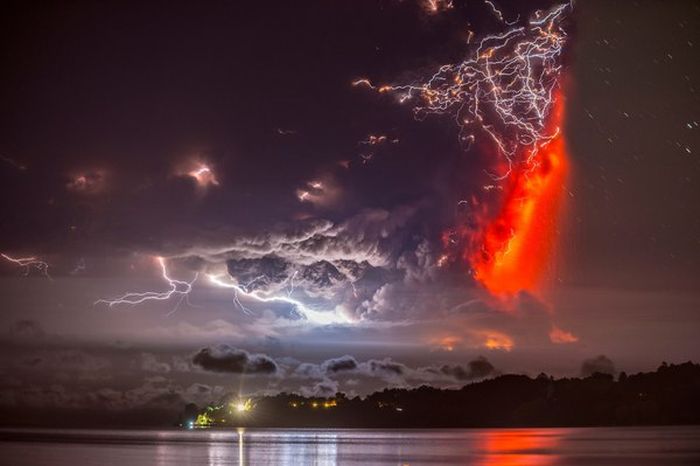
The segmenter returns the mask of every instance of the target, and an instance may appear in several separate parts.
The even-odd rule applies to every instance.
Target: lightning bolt
[[[508,176],[517,156],[525,146],[528,159],[534,157],[542,143],[553,139],[557,133],[547,126],[547,118],[554,103],[553,94],[558,85],[561,68],[560,60],[567,35],[560,26],[566,10],[572,6],[568,3],[557,7],[541,18],[532,18],[526,26],[514,28],[482,39],[473,54],[460,63],[443,65],[425,80],[408,84],[375,86],[366,77],[353,81],[353,86],[365,86],[380,92],[392,92],[400,102],[418,101],[413,110],[417,119],[421,120],[431,114],[451,114],[460,129],[460,140],[467,145],[475,139],[472,130],[482,131],[493,140],[499,154],[505,158],[507,167],[505,173],[493,176],[495,180],[503,180]]]
[[[198,272],[191,281],[186,281],[174,279],[169,276],[165,260],[163,257],[156,257],[155,259],[161,269],[162,278],[168,283],[169,290],[163,291],[128,292],[119,297],[112,299],[99,299],[93,304],[105,304],[110,307],[122,305],[136,305],[151,301],[167,301],[174,297],[178,299],[174,308],[167,314],[169,315],[175,312],[179,307],[183,301],[187,301],[189,305],[188,297],[198,277]]]
[[[28,276],[32,269],[38,271],[42,275],[50,279],[51,277],[48,271],[49,267],[48,263],[34,256],[28,257],[15,258],[3,253],[0,256],[7,261],[16,264],[24,269],[24,275]]]
[[[189,172],[188,175],[193,178],[194,178],[198,185],[202,186],[206,186],[210,184],[217,186],[219,185],[219,183],[214,172],[211,167],[201,164],[199,167]]]
[[[241,297],[260,303],[285,304],[292,305],[306,320],[315,324],[324,325],[332,324],[351,323],[349,319],[335,311],[319,311],[311,308],[302,302],[291,297],[291,291],[286,296],[272,295],[256,290],[250,291],[250,285],[262,277],[257,277],[247,284],[243,285],[232,280],[231,278],[221,274],[207,274],[210,283],[218,287],[229,289],[233,289],[234,294],[233,303],[245,313],[251,313],[252,311],[241,303]]]
[[[491,141],[497,157],[493,166],[485,171],[494,181],[483,187],[484,191],[497,191],[501,201],[490,205],[483,204],[471,214],[472,218],[442,238],[446,246],[461,244],[466,248],[458,254],[470,263],[473,276],[491,292],[511,294],[536,288],[551,253],[561,194],[567,175],[566,150],[560,126],[563,120],[563,106],[560,80],[562,72],[561,57],[568,37],[563,27],[566,13],[574,7],[571,2],[560,4],[547,11],[538,11],[524,24],[517,26],[505,20],[503,13],[492,0],[484,0],[491,11],[509,29],[480,39],[462,62],[443,65],[426,78],[405,84],[376,85],[366,78],[357,79],[351,84],[393,95],[401,104],[410,102],[416,119],[420,121],[430,115],[449,115],[458,126],[460,141],[467,151],[479,134]]]

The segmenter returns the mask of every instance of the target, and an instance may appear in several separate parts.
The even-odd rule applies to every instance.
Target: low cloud
[[[459,381],[463,381],[474,380],[484,378],[490,375],[495,375],[496,371],[494,366],[484,357],[480,357],[469,362],[466,368],[460,365],[444,365],[440,367],[440,373],[452,377]]]
[[[322,366],[327,374],[333,374],[341,372],[346,372],[355,370],[358,368],[358,364],[354,357],[346,355],[339,358],[331,359],[324,362]]]
[[[604,355],[601,355],[594,358],[584,360],[581,367],[581,374],[583,377],[587,377],[596,373],[608,374],[613,375],[616,373],[615,367],[613,361]]]
[[[141,367],[144,371],[148,372],[163,373],[167,373],[171,371],[171,367],[170,364],[158,360],[156,356],[150,353],[143,353],[141,356]]]
[[[227,345],[218,345],[216,346],[203,348],[196,353],[192,359],[192,363],[207,371],[223,373],[244,374],[273,374],[277,372],[278,367],[275,361],[267,355],[261,354],[251,354],[244,350],[231,347]]]

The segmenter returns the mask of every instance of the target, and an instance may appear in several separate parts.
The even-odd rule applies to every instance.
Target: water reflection
[[[212,434],[211,438],[212,442],[209,447],[209,466],[235,465],[242,466],[263,464],[268,465],[294,465],[312,463],[318,466],[337,466],[337,461],[339,440],[337,433],[329,433],[314,431],[247,431],[240,427],[235,434],[235,444],[232,437],[228,436],[228,442],[223,441],[227,434]]]
[[[235,431],[213,432],[208,433],[208,464],[212,466],[235,465],[241,466],[256,465],[287,465],[310,464],[321,466],[336,466],[341,458],[354,464],[364,464],[364,459],[389,463],[388,458],[399,460],[399,464],[421,464],[437,462],[441,464],[469,464],[480,466],[550,466],[560,461],[558,453],[565,432],[559,429],[531,429],[415,432],[398,432],[386,433],[378,432],[301,430],[297,431],[267,430],[247,430],[241,428]]]
[[[481,458],[477,461],[477,465],[482,466],[548,466],[556,463],[558,458],[555,452],[559,446],[563,434],[557,429],[519,429],[517,430],[493,430],[481,432],[477,442]]]
[[[211,466],[222,466],[227,464],[227,456],[230,460],[232,451],[231,446],[226,443],[226,439],[227,433],[213,432],[209,434],[208,463]],[[231,464],[229,459],[228,464]]]
[[[237,431],[238,435],[238,462],[239,466],[244,466],[245,463],[244,458],[244,429],[240,427]]]
[[[0,450],[5,458],[12,458],[12,466],[73,466],[77,464],[97,464],[105,466],[183,466],[195,464],[253,466],[307,465],[394,466],[406,464],[413,466],[459,465],[496,466],[594,466],[602,464],[613,464],[621,466],[682,466],[700,464],[700,427],[611,428],[472,430],[431,429],[423,430],[301,429],[294,430],[266,429],[224,430],[102,430],[0,430]]]

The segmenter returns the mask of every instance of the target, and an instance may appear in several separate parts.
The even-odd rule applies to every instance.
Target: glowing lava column
[[[513,168],[505,182],[503,200],[494,216],[490,219],[482,233],[481,248],[471,252],[468,258],[474,272],[475,279],[494,295],[512,295],[523,290],[539,295],[551,261],[557,239],[557,227],[561,216],[562,200],[568,173],[568,161],[564,134],[561,129],[564,121],[564,103],[561,90],[554,96],[555,104],[549,118],[549,127],[555,136],[539,145],[535,154],[521,157],[522,162]]]

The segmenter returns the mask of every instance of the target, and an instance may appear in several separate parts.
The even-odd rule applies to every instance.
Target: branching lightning
[[[265,293],[259,290],[251,290],[251,285],[263,277],[257,277],[246,284],[241,284],[224,275],[208,274],[207,277],[212,285],[233,290],[234,294],[233,300],[234,304],[244,312],[248,314],[253,312],[241,302],[241,298],[248,299],[259,303],[286,304],[290,305],[310,322],[323,325],[338,323],[349,323],[348,319],[336,312],[327,312],[314,310],[302,302],[291,297],[293,290],[293,281],[289,281],[291,287],[286,294],[282,296]]]
[[[488,36],[481,40],[473,55],[458,64],[447,64],[440,67],[437,72],[424,81],[402,85],[375,86],[366,77],[352,82],[356,86],[364,85],[379,92],[393,92],[400,102],[417,101],[413,110],[419,120],[431,114],[451,114],[460,128],[460,140],[469,146],[475,139],[475,132],[483,131],[493,140],[498,151],[506,160],[508,170],[494,177],[501,180],[507,177],[518,155],[525,153],[529,159],[535,156],[542,143],[555,137],[559,129],[550,130],[547,118],[554,103],[554,91],[558,87],[561,70],[560,58],[567,35],[560,25],[569,4],[562,4],[541,18],[534,18],[525,26],[514,28],[502,33]]]
[[[163,279],[168,283],[169,289],[165,291],[129,292],[119,297],[112,299],[99,299],[93,304],[105,304],[111,307],[122,305],[137,305],[149,301],[167,301],[173,298],[177,299],[175,307],[169,314],[174,313],[179,307],[183,301],[187,301],[194,284],[198,278],[197,273],[191,281],[176,280],[170,277],[167,268],[164,257],[156,257],[155,259],[161,269]]]
[[[23,268],[23,275],[28,276],[33,269],[47,278],[51,278],[48,271],[50,267],[48,263],[34,256],[17,258],[8,255],[3,253],[0,256],[7,261],[15,264]]]
[[[470,221],[444,236],[449,244],[457,244],[465,248],[457,254],[470,264],[474,277],[492,292],[509,294],[535,287],[550,251],[559,196],[565,180],[567,164],[562,132],[563,108],[560,80],[562,69],[561,59],[567,36],[562,24],[573,4],[565,3],[546,12],[538,11],[527,23],[481,39],[471,53],[460,63],[443,65],[426,79],[406,84],[375,85],[367,78],[356,79],[352,84],[395,96],[400,103],[412,102],[415,118],[421,120],[430,115],[450,115],[459,128],[459,141],[467,150],[483,134],[493,143],[497,162],[487,170],[493,181],[484,187],[484,191],[498,190],[501,200],[499,205],[476,203]],[[493,1],[486,0],[486,4],[501,23],[510,27],[519,20],[508,22]]]

